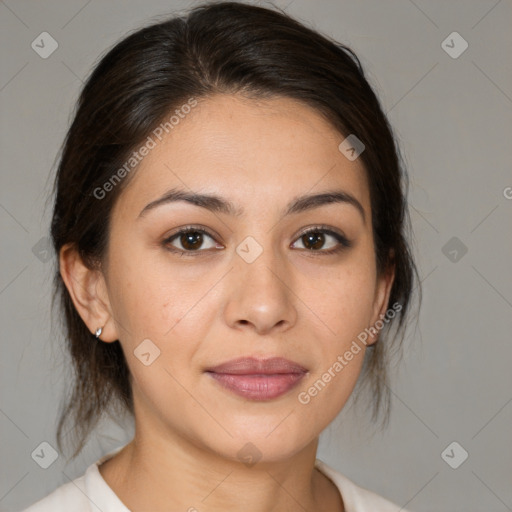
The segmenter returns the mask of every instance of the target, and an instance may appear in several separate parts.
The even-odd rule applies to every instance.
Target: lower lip
[[[209,372],[207,373],[225,388],[238,395],[251,400],[268,400],[276,398],[286,393],[296,386],[301,379],[305,376],[305,373],[276,374],[268,375],[259,374],[251,375],[240,375]]]

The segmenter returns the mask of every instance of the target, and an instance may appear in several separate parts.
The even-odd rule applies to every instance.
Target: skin
[[[60,253],[61,273],[79,313],[93,334],[98,326],[104,326],[100,342],[120,341],[131,372],[135,409],[135,438],[120,453],[99,467],[103,478],[130,510],[175,510],[268,512],[294,510],[344,511],[342,499],[334,484],[314,467],[319,436],[345,405],[361,371],[365,347],[305,406],[298,401],[298,395],[319,379],[365,328],[372,326],[386,312],[394,272],[377,277],[371,221],[371,208],[367,178],[361,160],[349,161],[337,148],[344,137],[312,108],[288,97],[257,101],[232,95],[218,95],[202,100],[143,160],[113,209],[107,258],[102,272],[88,269],[71,246],[64,247]],[[297,387],[271,401],[251,401],[227,391],[203,371],[207,367],[249,354],[258,357],[282,356],[302,364],[309,371]],[[163,205],[138,216],[144,207],[173,187],[225,197],[245,212],[237,217],[180,201]],[[286,205],[297,196],[340,189],[353,195],[363,205],[366,221],[351,203],[327,203],[297,214],[281,215]],[[205,234],[194,256],[181,256],[166,249],[165,239],[189,224],[199,224],[213,231],[214,239]],[[301,237],[303,230],[321,223],[345,235],[354,245],[334,255],[323,252],[340,244],[330,234],[314,249]],[[134,354],[134,349],[146,338],[159,348],[161,355],[146,367]],[[235,250],[250,235],[264,250],[256,260],[248,264]],[[249,441],[262,453],[258,463],[249,467],[236,454]],[[184,250],[178,236],[166,246]]]

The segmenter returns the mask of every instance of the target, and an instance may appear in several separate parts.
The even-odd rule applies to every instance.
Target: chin
[[[211,440],[217,446],[211,446],[212,449],[227,459],[240,461],[249,465],[255,462],[275,462],[287,460],[303,449],[318,437],[319,433],[304,429],[304,427],[291,421],[289,425],[284,426],[286,422],[291,420],[293,413],[283,421],[287,413],[280,415],[279,419],[271,421],[267,418],[255,419],[249,419],[249,424],[236,425],[230,424],[227,429],[233,437],[227,435],[219,436]]]

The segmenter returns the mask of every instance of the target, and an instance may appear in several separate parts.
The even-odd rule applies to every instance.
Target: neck
[[[107,483],[126,506],[132,511],[147,510],[157,511],[180,510],[191,512],[238,510],[249,512],[271,512],[286,510],[308,511],[319,510],[338,512],[343,511],[343,505],[338,491],[334,484],[314,467],[318,442],[318,437],[303,449],[286,460],[273,461],[263,460],[249,467],[241,461],[227,459],[182,438],[170,439],[156,435],[144,436],[137,430],[134,439],[117,454],[100,466],[100,472]]]

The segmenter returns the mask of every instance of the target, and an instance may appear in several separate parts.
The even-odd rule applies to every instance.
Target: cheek
[[[134,251],[130,253],[118,251],[111,254],[111,259],[115,262],[110,269],[109,285],[111,293],[110,300],[114,316],[121,329],[120,335],[129,336],[135,341],[140,338],[151,337],[159,338],[173,327],[185,313],[185,307],[189,293],[187,287],[181,286],[179,281],[165,277],[169,270],[157,262],[146,257],[141,257]]]
[[[169,263],[155,258],[148,264],[149,258],[128,258],[118,255],[110,284],[112,293],[111,302],[115,319],[118,326],[119,337],[136,381],[142,386],[150,388],[162,379],[172,387],[175,383],[165,369],[181,380],[185,378],[191,362],[200,346],[200,341],[205,338],[211,321],[208,315],[217,310],[212,303],[215,299],[215,293],[205,294],[219,278],[209,275],[201,279],[190,277],[175,269],[171,271]],[[150,365],[155,371],[149,371],[137,358],[137,354],[150,352],[149,359],[156,361]]]
[[[329,346],[339,348],[349,340],[356,336],[369,325],[374,306],[375,276],[374,270],[371,264],[367,264],[363,258],[355,264],[348,263],[341,266],[335,271],[310,271],[302,286],[301,297],[310,310],[308,314],[315,322],[320,321],[325,332],[324,339],[330,339]]]
[[[311,306],[307,314],[315,326],[311,336],[315,339],[314,353],[317,363],[309,378],[300,389],[297,400],[306,416],[316,417],[322,426],[328,424],[338,413],[348,399],[358,379],[363,363],[366,347],[357,337],[369,326],[373,309],[375,282],[375,275],[371,258],[358,257],[350,260],[328,275],[310,274],[309,286],[303,286],[302,291],[305,303]]]

